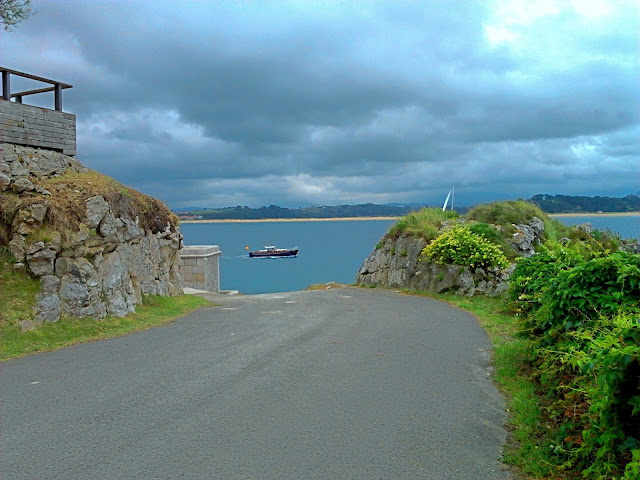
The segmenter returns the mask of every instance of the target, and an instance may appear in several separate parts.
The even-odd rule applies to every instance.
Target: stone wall
[[[185,246],[179,253],[181,259],[180,272],[184,287],[213,292],[220,292],[219,259],[221,252],[217,245],[204,245],[202,246]]]
[[[0,240],[5,240],[16,261],[15,268],[24,270],[41,281],[41,290],[39,294],[33,323],[56,321],[63,314],[84,317],[100,318],[109,315],[123,316],[133,311],[144,295],[173,295],[182,293],[178,252],[182,245],[182,235],[177,225],[168,223],[162,228],[153,230],[143,226],[137,216],[119,214],[103,195],[94,195],[82,201],[75,213],[81,216],[79,225],[74,231],[61,233],[48,224],[56,208],[56,198],[37,184],[38,180],[59,176],[70,170],[81,173],[87,170],[81,163],[72,158],[56,152],[12,145],[0,144],[0,189],[6,197],[12,196],[17,207],[11,210],[0,211]],[[65,188],[74,189],[72,183]]]
[[[67,155],[76,155],[76,116],[70,113],[53,110],[4,100],[0,100],[0,142],[3,142],[56,150]]]

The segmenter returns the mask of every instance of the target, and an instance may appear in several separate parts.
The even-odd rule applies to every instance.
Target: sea
[[[361,220],[238,222],[208,223],[181,223],[185,245],[218,245],[222,252],[220,263],[221,290],[236,290],[244,294],[274,293],[301,290],[315,284],[325,284],[329,282],[352,284],[361,264],[395,222],[395,220]],[[626,216],[564,216],[555,218],[570,226],[588,222],[595,228],[619,233],[624,238],[640,238],[640,215]],[[281,248],[300,248],[297,257],[265,258],[250,258],[247,250],[257,250],[266,245],[274,245]]]

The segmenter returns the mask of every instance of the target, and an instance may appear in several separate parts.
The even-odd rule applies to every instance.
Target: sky
[[[544,194],[622,196],[640,193],[640,69],[639,60],[640,2],[589,0],[293,1],[31,0],[36,13],[9,32],[0,30],[0,65],[74,85],[63,93],[63,109],[77,115],[77,158],[87,166],[166,202],[171,208],[280,205],[289,207],[369,203],[441,204],[453,185],[458,206]],[[52,108],[53,94],[25,97],[24,102]],[[21,86],[12,76],[12,91]]]

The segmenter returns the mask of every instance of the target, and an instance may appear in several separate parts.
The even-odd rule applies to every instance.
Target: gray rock
[[[111,212],[106,214],[99,227],[99,232],[102,237],[110,237],[115,235],[119,228],[124,226],[124,222],[119,218],[115,218]]]
[[[90,302],[90,297],[87,285],[77,278],[68,274],[62,277],[59,293],[60,300],[64,303],[70,313],[75,316],[80,316],[79,313],[82,307],[88,306]]]
[[[13,191],[17,193],[22,193],[26,191],[31,191],[35,190],[35,185],[29,180],[25,178],[19,178],[11,183],[10,188]]]
[[[7,174],[3,174],[5,173],[0,173],[0,191],[6,191],[11,181]]]
[[[581,231],[589,235],[592,233],[593,229],[591,223],[587,222],[586,222],[574,227],[579,231]]]
[[[23,236],[16,233],[12,236],[12,240],[10,241],[8,246],[11,253],[17,262],[25,262],[26,256],[27,246]]]
[[[58,296],[56,293],[46,296],[38,297],[34,313],[34,319],[37,323],[50,322],[57,322],[62,314],[62,304]]]
[[[86,201],[85,215],[86,219],[86,225],[90,228],[96,229],[109,210],[109,205],[102,195],[97,195],[90,198]]]
[[[26,261],[29,271],[36,277],[41,277],[45,275],[52,275],[54,272],[54,264],[56,256],[56,251],[46,248],[32,252],[32,246],[28,251],[26,257]],[[40,244],[43,242],[37,242]]]

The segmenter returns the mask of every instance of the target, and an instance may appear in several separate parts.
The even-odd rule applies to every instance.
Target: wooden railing
[[[13,97],[16,103],[22,103],[24,96],[32,95],[42,93],[54,91],[54,107],[56,111],[62,111],[62,90],[72,88],[72,85],[14,70],[0,66],[0,72],[2,72],[2,99],[9,101]],[[11,93],[11,75],[14,75],[41,82],[53,85],[48,87]]]

